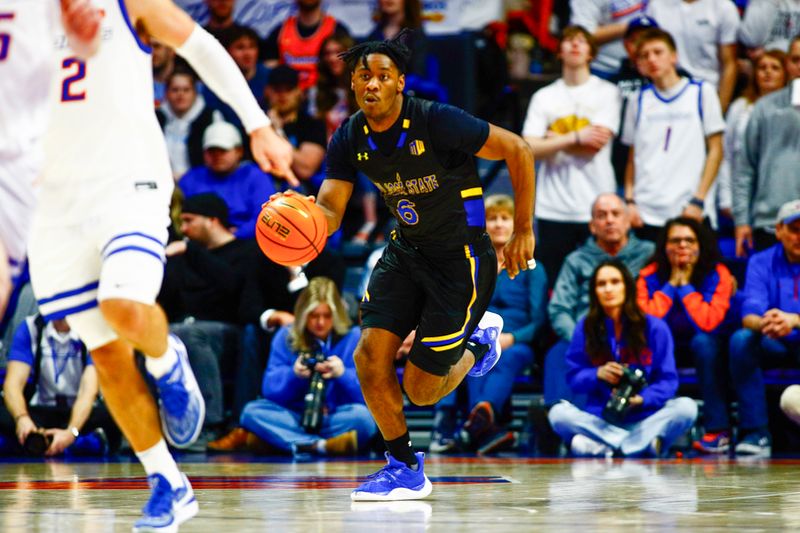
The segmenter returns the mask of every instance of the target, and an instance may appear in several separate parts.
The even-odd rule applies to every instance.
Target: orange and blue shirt
[[[637,301],[640,308],[646,313],[664,319],[677,338],[686,333],[703,332],[713,332],[722,324],[731,305],[731,298],[734,291],[735,281],[729,270],[719,262],[698,288],[688,284],[678,287],[659,279],[657,263],[651,263],[641,270],[637,282]]]

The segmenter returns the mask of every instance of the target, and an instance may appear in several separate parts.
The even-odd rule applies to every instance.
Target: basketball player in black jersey
[[[516,201],[515,233],[505,248],[505,267],[512,279],[519,271],[533,267],[534,237],[532,230],[534,187],[534,158],[531,149],[519,136],[472,116],[458,108],[403,95],[406,66],[410,55],[401,35],[390,41],[362,43],[341,54],[353,74],[351,84],[360,110],[342,124],[332,136],[327,156],[327,173],[316,202],[326,215],[329,234],[338,230],[359,170],[375,184],[399,224],[374,270],[361,306],[362,334],[355,356],[359,380],[368,406],[386,442],[388,464],[352,493],[352,500],[397,500],[425,498],[432,488],[423,470],[423,454],[413,452],[403,411],[403,397],[394,366],[395,353],[408,334],[416,329],[416,337],[404,370],[403,387],[411,402],[420,405],[432,405],[455,388],[467,374],[480,376],[493,367],[500,355],[498,341],[503,319],[486,311],[497,277],[497,260],[485,229],[482,190],[474,157],[507,161]]]

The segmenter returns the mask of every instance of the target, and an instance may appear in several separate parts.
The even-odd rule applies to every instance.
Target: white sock
[[[156,379],[160,378],[172,369],[178,360],[176,351],[169,345],[167,350],[161,357],[153,357],[145,354],[145,365],[149,373]]]
[[[180,472],[174,459],[171,455],[167,447],[165,440],[161,439],[158,443],[146,450],[136,453],[148,476],[157,473],[165,477],[173,488],[179,487],[183,485],[183,481]]]

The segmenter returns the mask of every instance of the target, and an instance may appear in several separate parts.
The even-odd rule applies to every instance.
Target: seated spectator
[[[215,122],[208,127],[203,135],[204,165],[193,168],[180,180],[179,186],[187,198],[200,193],[213,192],[225,200],[229,210],[229,221],[237,238],[250,239],[255,238],[255,224],[263,204],[275,191],[272,181],[257,165],[251,162],[242,162],[243,151],[241,134],[234,126],[225,122]]]
[[[321,0],[294,0],[297,12],[289,17],[272,31],[264,42],[259,58],[271,68],[284,63],[300,72],[300,88],[304,91],[315,85],[317,80],[317,62],[323,41],[332,35],[351,35],[346,27],[333,17],[322,10]]]
[[[11,348],[8,354],[8,364],[3,388],[4,404],[0,409],[0,453],[22,454],[24,446],[28,454],[33,451],[24,444],[31,434],[40,433],[50,440],[43,455],[104,455],[109,452],[109,438],[114,449],[120,444],[120,434],[104,405],[96,403],[99,388],[97,373],[86,348],[63,318],[47,322],[38,314],[27,318],[16,330]]]
[[[205,130],[215,120],[221,120],[221,116],[206,106],[203,97],[197,93],[197,77],[190,71],[178,70],[169,75],[166,80],[165,99],[156,111],[157,118],[164,134],[174,179],[178,182],[189,169],[203,164],[203,148],[202,141]]]
[[[317,84],[308,90],[308,110],[310,115],[323,120],[326,125],[327,137],[328,141],[334,132],[345,119],[358,110],[353,94],[350,88],[351,78],[345,63],[339,56],[355,44],[351,37],[344,35],[334,35],[324,40],[322,45],[318,62],[318,77]]]
[[[511,396],[516,378],[532,365],[534,356],[532,344],[534,338],[544,325],[547,293],[545,270],[540,266],[532,270],[523,270],[512,282],[502,265],[504,247],[512,235],[514,226],[514,203],[512,197],[505,195],[493,195],[485,198],[486,227],[499,261],[497,282],[488,310],[500,315],[504,321],[503,331],[500,336],[500,345],[503,351],[501,359],[489,374],[480,378],[466,377],[470,414],[463,428],[468,436],[467,445],[481,454],[487,454],[513,447],[516,442],[515,434],[507,428],[500,426],[498,418]],[[438,442],[432,445],[431,451],[444,452],[455,447],[454,431],[455,413],[453,408],[445,408],[447,414],[436,418],[442,423],[442,427],[434,427],[435,438]]]
[[[522,134],[541,163],[537,176],[536,212],[537,236],[536,256],[547,272],[555,273],[565,256],[582,244],[589,235],[587,224],[590,218],[591,204],[600,193],[612,192],[616,189],[614,172],[611,162],[611,141],[619,129],[620,111],[619,93],[615,85],[590,74],[589,63],[596,53],[596,44],[591,34],[584,28],[577,26],[566,27],[560,40],[558,56],[562,63],[561,78],[536,92],[530,102]]]
[[[736,454],[768,457],[771,453],[771,437],[769,432],[765,389],[761,366],[782,362],[797,365],[797,356],[800,351],[800,302],[797,295],[800,276],[800,199],[783,204],[778,211],[776,230],[777,244],[752,256],[748,262],[742,309],[742,328],[730,338],[730,368],[734,389],[739,399],[739,440],[735,448]]]
[[[304,100],[303,93],[298,85],[299,79],[297,71],[285,65],[279,65],[271,71],[264,93],[269,107],[268,114],[276,131],[282,132],[294,147],[292,169],[298,179],[307,183],[308,194],[316,194],[324,177],[321,167],[326,154],[327,140],[325,121],[310,116],[305,110],[303,104]]]
[[[544,373],[544,389],[545,405],[550,407],[562,399],[574,399],[566,381],[565,355],[578,321],[584,317],[589,308],[590,296],[589,286],[592,273],[601,261],[615,257],[622,261],[631,272],[640,272],[656,248],[652,242],[638,240],[630,231],[630,222],[627,208],[618,195],[609,193],[598,196],[592,207],[589,229],[593,236],[581,247],[567,256],[558,276],[548,309],[551,324],[559,339],[546,355]]]
[[[333,282],[320,276],[312,280],[297,301],[294,325],[283,327],[273,339],[268,365],[263,377],[262,398],[247,404],[242,414],[239,428],[210,446],[213,449],[252,449],[256,442],[251,433],[283,453],[322,455],[352,455],[363,449],[377,428],[365,404],[356,373],[353,354],[360,335],[358,327],[352,327],[343,302]],[[306,397],[311,383],[312,373],[319,373],[325,385],[321,425],[316,429],[303,424]],[[312,370],[309,366],[309,356],[315,357],[316,363]]]
[[[589,395],[583,410],[565,400],[555,405],[549,411],[550,424],[575,456],[610,456],[616,453],[625,456],[641,456],[660,457],[668,450],[672,443],[692,426],[697,416],[697,405],[691,398],[674,398],[679,386],[670,331],[662,320],[645,314],[636,304],[636,290],[633,277],[621,261],[613,259],[601,262],[592,275],[590,285],[590,310],[577,326],[567,354],[568,380],[574,391]],[[647,385],[630,395],[621,421],[610,419],[604,408],[627,370],[642,370]]]
[[[637,44],[638,65],[644,75],[654,82],[642,88],[627,104],[622,137],[622,142],[631,147],[624,180],[625,197],[630,209],[632,224],[638,236],[655,242],[661,229],[669,218],[685,216],[701,221],[707,216],[714,227],[716,223],[716,190],[713,186],[722,157],[722,135],[725,125],[716,91],[710,84],[680,76],[677,70],[678,55],[675,42],[670,34],[658,28],[650,28],[642,33]]]
[[[644,312],[664,320],[670,328],[678,352],[689,352],[693,358],[689,361],[682,361],[681,366],[692,365],[696,367],[699,387],[704,406],[703,410],[705,433],[701,440],[694,443],[695,448],[707,453],[727,453],[730,442],[730,426],[727,409],[726,392],[728,374],[724,358],[725,351],[719,329],[727,314],[735,288],[735,281],[728,269],[722,264],[714,236],[709,229],[693,219],[678,218],[668,221],[658,242],[653,262],[640,271],[637,286],[637,302]]]
[[[232,58],[241,71],[252,93],[258,102],[262,101],[269,71],[265,66],[258,61],[259,35],[251,28],[239,25],[233,25],[220,32],[219,36],[220,42]],[[243,133],[244,128],[236,112],[207,87],[203,85],[203,95],[209,108],[220,111],[226,121],[234,125]]]
[[[724,135],[724,157],[718,173],[718,205],[722,213],[728,218],[732,218],[732,175],[738,174],[737,162],[743,146],[746,128],[755,103],[761,97],[783,88],[787,82],[787,76],[785,64],[786,54],[776,49],[771,49],[763,53],[754,63],[755,71],[742,95],[733,102],[729,108],[726,117],[726,127]],[[744,256],[744,249],[739,249],[736,254]]]

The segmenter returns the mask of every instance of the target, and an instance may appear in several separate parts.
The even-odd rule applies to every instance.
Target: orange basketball
[[[280,197],[266,204],[263,208],[256,223],[256,240],[263,253],[274,262],[286,266],[300,266],[316,258],[324,247],[327,239],[327,221],[322,211],[314,203],[299,195],[289,195]]]

